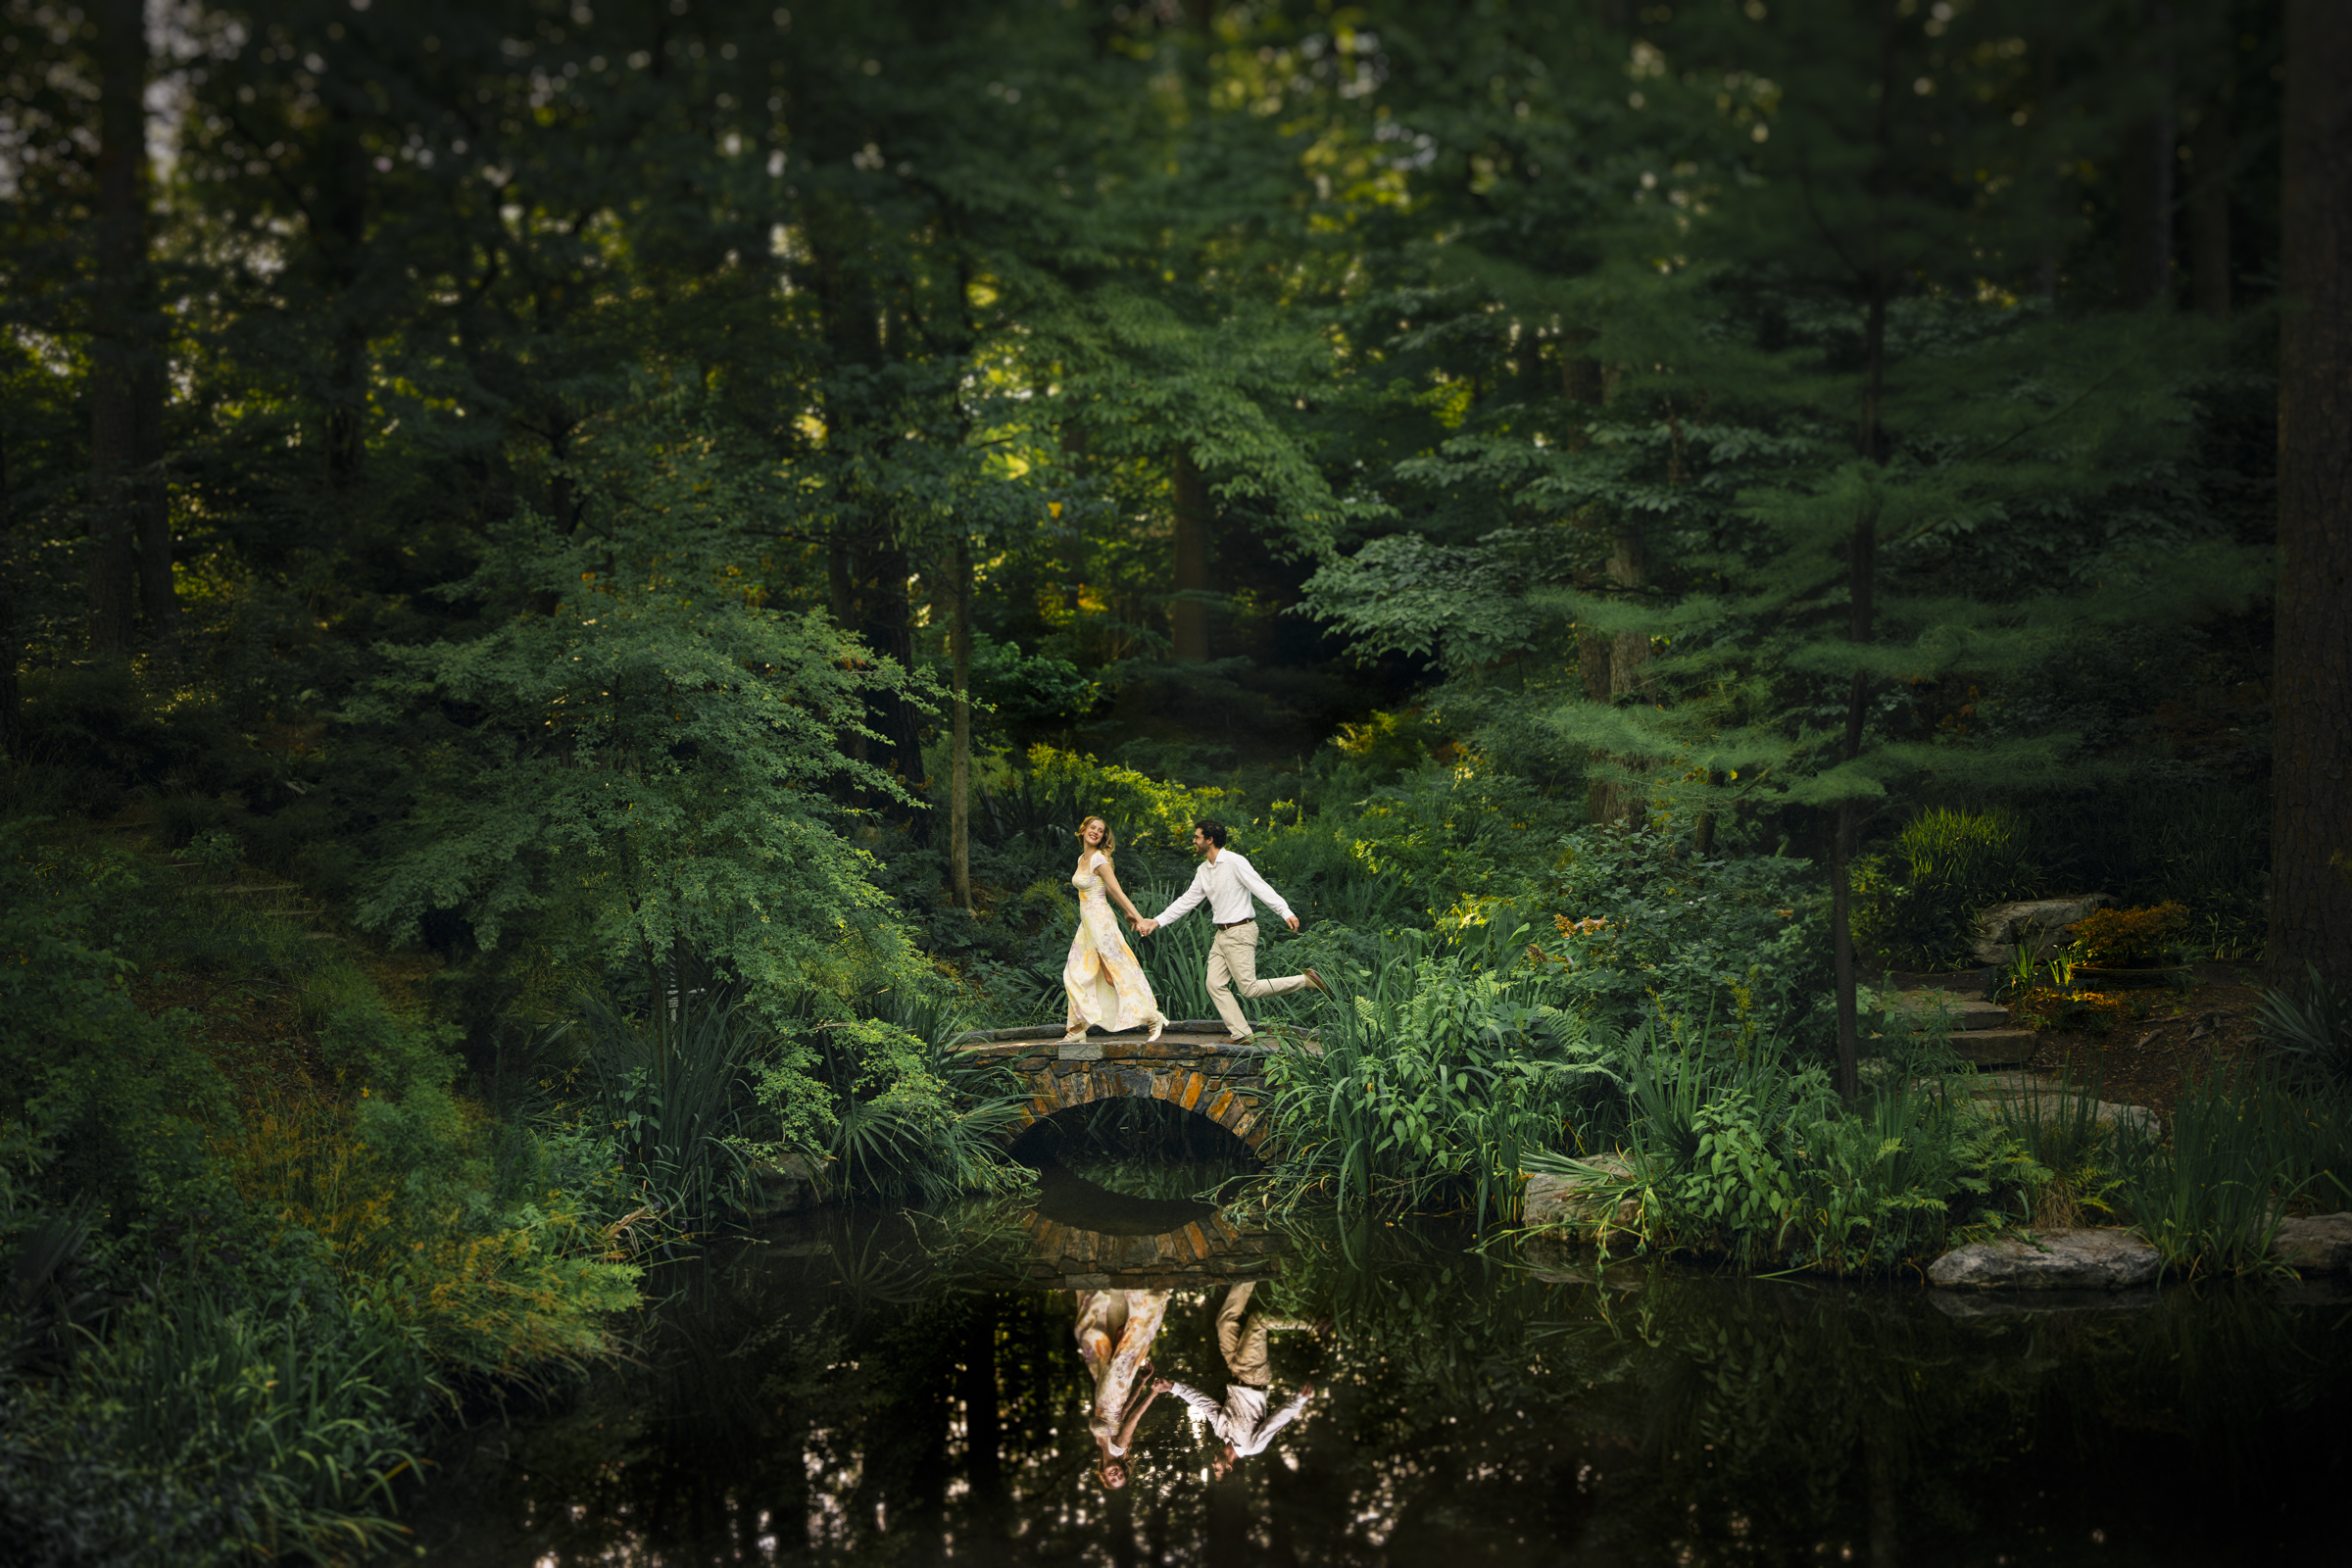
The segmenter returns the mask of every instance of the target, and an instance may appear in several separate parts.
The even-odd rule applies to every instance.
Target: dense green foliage
[[[1344,995],[1274,1000],[1261,1016],[1325,1046],[1277,1069],[1290,1199],[1508,1215],[1530,1163],[1630,1153],[1648,1240],[1766,1264],[1874,1270],[2055,1203],[2127,1202],[2186,1266],[2242,1267],[2284,1194],[2318,1192],[2340,1118],[2313,1094],[2250,1154],[2224,1138],[2074,1156],[1899,1085],[1949,1067],[1887,1030],[1870,1091],[1824,1076],[1877,972],[1956,965],[1984,902],[2068,890],[2188,906],[2187,952],[2242,958],[2263,943],[2273,234],[2255,146],[2275,117],[2275,21],[2226,0],[2164,7],[2164,91],[2242,140],[2195,143],[2220,202],[2223,310],[2192,316],[2127,277],[2155,55],[2137,4],[1887,6],[1866,26],[1830,4],[990,4],[286,0],[180,9],[130,51],[110,11],[0,0],[0,921],[8,1423],[125,1478],[113,1493],[54,1486],[23,1446],[0,1454],[6,1502],[57,1555],[179,1551],[105,1497],[173,1496],[208,1550],[355,1551],[383,1540],[384,1479],[450,1395],[610,1359],[643,1260],[677,1257],[798,1172],[827,1198],[1009,1191],[1010,1082],[954,1049],[965,1028],[1060,1021],[1075,825],[1103,813],[1147,913],[1184,886],[1191,824],[1214,816],[1304,918],[1297,939],[1266,921],[1265,973],[1318,966]],[[2344,1009],[2318,987],[2272,1017],[2313,1078],[2343,1078]],[[1138,949],[1168,1013],[1206,1016],[1199,917]],[[2288,1169],[2227,1215],[2199,1206],[2212,1170]],[[150,1396],[179,1413],[136,1435],[113,1411]],[[2215,253],[2200,240],[2183,280],[2209,300]],[[251,1387],[191,1368],[283,1366]]]

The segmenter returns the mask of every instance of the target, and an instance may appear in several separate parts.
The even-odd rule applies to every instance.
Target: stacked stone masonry
[[[1024,1091],[1024,1113],[1014,1132],[1064,1109],[1106,1099],[1154,1098],[1208,1118],[1240,1138],[1253,1152],[1265,1153],[1266,1061],[1280,1049],[1314,1049],[1306,1043],[1232,1044],[1216,1033],[1180,1023],[1171,1025],[1159,1041],[1146,1046],[1140,1035],[1095,1036],[1080,1044],[1063,1044],[1058,1037],[1004,1040],[1005,1030],[993,1037],[965,1036],[964,1051],[1004,1060],[1020,1076]]]
[[[1277,1269],[1280,1244],[1272,1235],[1246,1232],[1218,1214],[1163,1234],[1131,1236],[1083,1231],[1036,1214],[1028,1222],[1031,1243],[1021,1284],[1031,1289],[1189,1289],[1212,1287],[1266,1275]]]

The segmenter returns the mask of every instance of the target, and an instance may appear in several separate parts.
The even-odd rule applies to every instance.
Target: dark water
[[[607,1374],[562,1406],[478,1430],[445,1461],[411,1515],[431,1562],[463,1565],[807,1563],[1370,1564],[2160,1564],[2352,1562],[2345,1508],[2352,1468],[2352,1305],[2302,1290],[2174,1288],[2135,1306],[1994,1312],[1919,1288],[1747,1280],[1618,1265],[1597,1281],[1569,1256],[1532,1257],[1445,1229],[1237,1226],[1183,1199],[1185,1172],[1159,1173],[1150,1204],[1127,1203],[1071,1174],[1050,1172],[1037,1208],[976,1205],[944,1215],[825,1212],[670,1281],[642,1364]],[[1279,1327],[1265,1337],[1274,1406],[1312,1384],[1304,1414],[1256,1455],[1237,1458],[1171,1395],[1144,1410],[1123,1490],[1105,1490],[1086,1416],[1095,1389],[1074,1348],[1080,1290],[1167,1293],[1151,1358],[1161,1374],[1222,1396],[1233,1365],[1219,1344],[1217,1308],[1237,1298]]]

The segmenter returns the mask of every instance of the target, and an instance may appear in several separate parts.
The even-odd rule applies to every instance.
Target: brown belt
[[[1216,929],[1229,929],[1244,925],[1253,924],[1255,920],[1247,918],[1231,922],[1214,922]]]

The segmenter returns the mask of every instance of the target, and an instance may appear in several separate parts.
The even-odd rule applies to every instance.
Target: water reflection
[[[1464,1251],[1465,1236],[1399,1228],[1259,1231],[1193,1214],[1179,1230],[1123,1236],[1094,1210],[1061,1207],[1062,1219],[982,1208],[932,1216],[823,1213],[702,1273],[660,1312],[644,1365],[609,1374],[553,1409],[479,1430],[470,1452],[450,1454],[416,1519],[433,1562],[466,1565],[1028,1562],[1247,1564],[1877,1562],[2200,1563],[2260,1554],[2325,1561],[2337,1544],[2325,1512],[2352,1470],[2352,1436],[2338,1414],[2352,1384],[2343,1304],[2291,1302],[2266,1291],[2171,1291],[2146,1307],[1951,1317],[1919,1289],[1854,1289],[1613,1268],[1601,1277]]]
[[[1168,1384],[1153,1378],[1149,1350],[1162,1324],[1170,1294],[1167,1290],[1089,1290],[1076,1293],[1078,1355],[1091,1380],[1089,1430],[1102,1453],[1099,1475],[1105,1490],[1118,1490],[1127,1484],[1127,1466],[1123,1463],[1145,1412]]]

